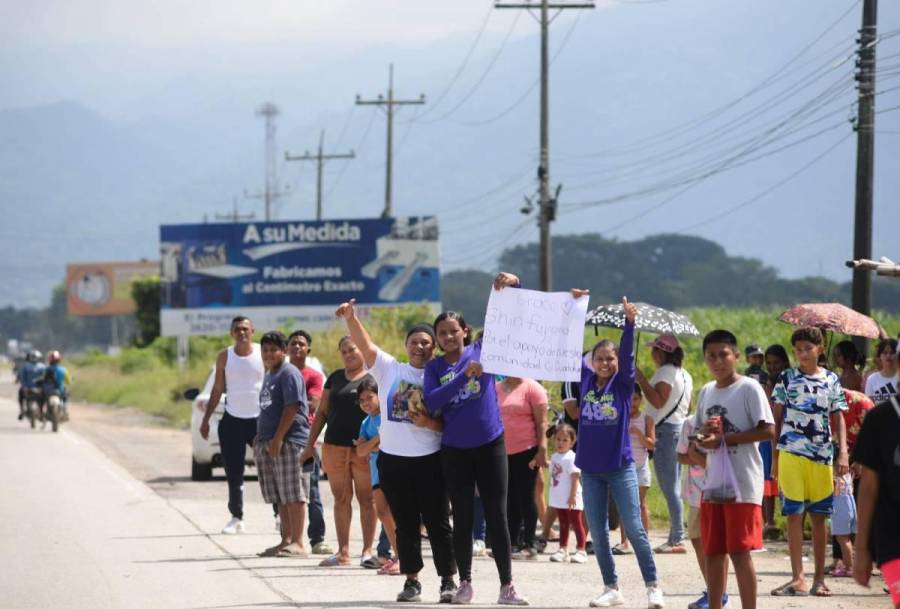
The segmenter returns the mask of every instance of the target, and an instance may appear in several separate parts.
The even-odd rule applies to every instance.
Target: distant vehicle
[[[191,415],[191,432],[192,448],[191,479],[195,481],[209,481],[212,477],[212,471],[214,467],[223,467],[218,431],[218,425],[224,413],[224,407],[228,396],[224,393],[209,422],[210,427],[208,439],[204,440],[200,433],[200,427],[211,394],[215,379],[215,367],[212,367],[203,389],[192,388],[185,391],[183,396],[192,402]],[[306,364],[322,372],[322,366],[318,359],[313,357],[308,357]],[[255,467],[253,449],[248,446],[245,457],[247,465]]]

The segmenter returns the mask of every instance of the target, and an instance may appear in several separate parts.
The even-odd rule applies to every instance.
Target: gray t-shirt
[[[708,383],[701,389],[698,399],[698,406],[694,419],[694,429],[700,429],[710,417],[718,415],[722,418],[723,430],[727,433],[748,431],[757,427],[760,422],[774,424],[774,419],[765,394],[759,383],[747,377],[741,376],[736,382],[727,387],[721,388],[716,387],[715,381]],[[736,502],[762,504],[764,479],[762,459],[758,449],[758,442],[727,446],[728,453],[734,470],[738,488]],[[711,458],[711,450],[706,457]]]
[[[299,370],[286,360],[275,372],[265,375],[260,393],[260,412],[257,422],[257,438],[263,441],[273,439],[282,416],[285,406],[295,403],[300,403],[293,423],[285,436],[284,441],[306,446],[309,434],[308,404],[304,381]]]

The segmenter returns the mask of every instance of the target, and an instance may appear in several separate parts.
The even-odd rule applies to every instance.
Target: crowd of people
[[[834,371],[829,369],[821,330],[799,327],[790,338],[795,366],[782,345],[738,347],[738,337],[724,328],[707,333],[702,342],[703,359],[713,380],[702,387],[694,401],[693,379],[684,366],[685,351],[675,336],[661,335],[649,344],[655,369],[649,380],[635,363],[635,306],[623,298],[626,321],[619,341],[600,340],[583,357],[580,380],[562,384],[563,413],[550,421],[547,392],[539,381],[488,374],[480,364],[482,344],[459,312],[444,311],[431,323],[408,328],[404,353],[387,353],[374,343],[349,300],[335,311],[348,330],[338,345],[343,366],[325,378],[305,363],[313,341],[307,332],[267,332],[254,344],[252,322],[236,317],[230,330],[235,343],[217,357],[215,384],[201,432],[209,434],[209,422],[227,386],[228,400],[218,429],[229,488],[230,520],[223,533],[241,533],[244,450],[253,445],[262,493],[280,517],[281,542],[260,552],[266,556],[306,556],[304,525],[312,553],[327,554],[319,566],[335,568],[353,563],[349,534],[355,498],[363,534],[360,565],[404,578],[397,602],[418,602],[422,599],[423,535],[427,537],[440,583],[439,602],[457,604],[473,603],[472,559],[490,550],[499,578],[498,604],[528,605],[512,579],[515,560],[537,560],[559,524],[558,544],[548,558],[551,562],[582,564],[594,553],[604,586],[591,607],[623,605],[614,556],[634,553],[643,579],[649,609],[666,606],[655,554],[686,554],[689,540],[706,588],[689,609],[719,609],[729,603],[726,585],[730,559],[743,608],[755,608],[758,584],[751,554],[777,533],[776,500],[786,520],[792,579],[770,592],[776,596],[831,596],[826,576],[849,576],[866,586],[876,562],[895,606],[900,608],[900,417],[896,339],[878,342],[874,371],[863,375],[864,358],[848,340],[834,347]],[[667,541],[653,549],[649,540],[651,465],[668,509]],[[318,489],[320,460],[333,495],[337,549],[327,547]],[[811,585],[803,569],[804,518],[812,525],[813,569]],[[499,273],[493,289],[521,288],[516,275]],[[830,521],[835,563],[825,569]],[[620,543],[612,544],[610,529],[620,528]],[[324,429],[320,456],[315,447]],[[573,288],[574,299],[587,293]]]

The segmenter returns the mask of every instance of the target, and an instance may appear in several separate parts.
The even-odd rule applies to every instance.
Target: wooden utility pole
[[[223,220],[235,223],[246,220],[251,220],[255,218],[255,213],[243,214],[239,214],[237,197],[233,197],[233,208],[231,213],[227,214],[222,214],[216,213],[214,217],[218,220]]]
[[[386,100],[381,93],[374,100],[363,100],[360,95],[357,95],[355,104],[360,105],[376,105],[385,111],[387,119],[386,154],[385,203],[382,214],[382,218],[388,218],[392,216],[392,184],[393,128],[394,108],[407,105],[422,105],[426,102],[424,93],[416,100],[398,100],[393,98],[393,63],[389,66],[389,83]]]
[[[550,223],[555,220],[558,193],[561,187],[557,186],[556,193],[551,196],[550,187],[549,139],[549,25],[563,9],[591,9],[595,7],[594,1],[576,2],[552,2],[546,0],[513,3],[495,2],[494,7],[498,9],[539,9],[539,21],[541,28],[540,66],[541,71],[540,114],[540,156],[537,174],[539,185],[539,200],[538,221],[539,227],[540,289],[549,292],[552,288],[552,260]],[[557,12],[551,17],[549,13],[551,9]]]
[[[858,135],[856,181],[853,259],[868,259],[872,257],[873,211],[875,92],[875,78],[877,31],[877,0],[863,0],[862,28],[859,33],[858,68],[858,114],[855,127]],[[867,315],[871,314],[872,298],[872,282],[871,271],[858,267],[853,269],[852,290],[852,309]],[[866,339],[857,339],[858,347],[866,348]]]
[[[291,156],[287,151],[285,154],[285,161],[316,161],[317,165],[316,208],[316,219],[321,221],[323,214],[323,204],[322,200],[323,192],[323,168],[325,160],[340,159],[351,159],[355,158],[355,154],[352,149],[349,153],[341,154],[326,154],[323,152],[324,144],[324,129],[320,133],[318,149],[316,155],[311,155],[308,150],[301,156]]]

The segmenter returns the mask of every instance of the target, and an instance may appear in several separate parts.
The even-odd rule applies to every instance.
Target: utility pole
[[[272,218],[272,204],[279,198],[287,194],[287,190],[281,191],[278,184],[277,168],[276,133],[275,119],[280,113],[279,108],[270,102],[266,102],[257,110],[256,115],[264,118],[265,128],[265,160],[264,189],[262,193],[250,194],[244,192],[245,198],[264,200],[265,219],[268,223]]]
[[[393,97],[393,64],[389,66],[389,81],[386,100],[381,93],[373,100],[363,100],[359,94],[356,98],[356,105],[374,105],[380,107],[385,111],[387,119],[386,155],[385,205],[382,214],[382,218],[388,218],[392,216],[392,187],[393,145],[393,122],[395,106],[416,105],[422,105],[426,102],[424,93],[416,100],[398,100]]]
[[[311,155],[308,150],[301,156],[291,156],[287,151],[284,157],[286,161],[316,161],[317,165],[316,208],[316,220],[322,221],[323,209],[322,199],[323,191],[323,168],[325,160],[340,159],[351,159],[355,158],[355,154],[352,149],[349,153],[339,154],[326,154],[323,152],[324,144],[324,129],[320,133],[318,149],[317,154]]]
[[[528,10],[539,9],[539,21],[541,28],[540,64],[541,68],[540,117],[540,156],[537,174],[539,185],[539,202],[538,221],[540,233],[539,239],[540,259],[540,289],[549,292],[552,288],[552,261],[550,223],[555,220],[557,200],[561,188],[559,184],[553,196],[550,191],[549,140],[549,25],[563,9],[591,9],[595,7],[593,0],[581,2],[552,2],[545,0],[513,3],[495,2],[494,7],[498,9],[524,9]],[[551,18],[549,10],[556,10]]]
[[[227,214],[222,214],[216,213],[214,217],[218,220],[226,220],[235,223],[246,220],[251,220],[255,218],[255,213],[243,214],[239,214],[238,207],[237,197],[233,197],[233,208],[231,213]]]
[[[859,46],[857,65],[859,71],[856,77],[858,84],[858,114],[855,126],[858,136],[855,205],[853,259],[870,259],[872,255],[873,209],[875,93],[875,78],[877,31],[877,0],[863,0],[862,26],[858,39]],[[871,311],[872,297],[872,282],[871,271],[855,267],[852,282],[852,308],[861,313],[869,315]],[[866,340],[856,338],[857,346],[866,349]]]

